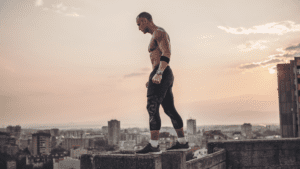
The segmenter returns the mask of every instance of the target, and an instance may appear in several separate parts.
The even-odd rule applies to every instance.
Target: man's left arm
[[[159,71],[163,72],[168,65],[168,64],[170,60],[171,52],[170,43],[167,37],[167,36],[166,32],[159,31],[157,32],[156,33],[156,38],[159,48],[162,53],[161,59],[160,60],[160,64],[158,70]]]

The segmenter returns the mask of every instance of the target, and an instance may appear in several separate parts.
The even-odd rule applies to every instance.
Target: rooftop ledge
[[[276,139],[253,139],[237,140],[210,140],[209,143],[236,143],[251,143],[268,142],[287,142],[285,141],[291,142],[296,141],[300,141],[300,138],[280,138]]]
[[[218,165],[223,165],[224,167],[219,169],[225,169],[225,161],[226,157],[225,154],[225,150],[222,150],[202,158],[190,160],[191,161],[186,161],[186,156],[189,150],[183,150],[179,151],[174,151],[162,152],[162,154],[118,154],[118,151],[111,154],[103,155],[96,155],[92,157],[91,155],[82,155],[81,160],[81,169],[96,169],[100,168],[111,169],[141,169],[139,168],[148,169],[191,169],[197,167],[205,167],[205,169],[209,169],[211,167],[218,167]]]
[[[208,155],[204,157],[187,161],[186,160],[187,150],[179,151],[168,151],[158,155],[144,154],[146,155],[126,154],[121,154],[121,152],[113,152],[112,154],[102,155],[81,155],[81,169],[103,169],[101,168],[110,169],[137,169],[141,168],[146,169],[192,169],[196,168],[203,169],[221,169],[250,168],[254,169],[263,168],[300,168],[300,138],[281,138],[279,139],[260,139],[238,140],[216,140],[207,142],[208,151]]]

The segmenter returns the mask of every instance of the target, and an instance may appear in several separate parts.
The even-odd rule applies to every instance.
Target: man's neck
[[[152,36],[155,30],[156,31],[158,27],[157,26],[153,24],[154,25],[149,26],[150,32],[149,32]]]

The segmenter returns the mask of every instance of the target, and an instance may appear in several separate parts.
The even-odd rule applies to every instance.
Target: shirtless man
[[[172,71],[169,65],[171,53],[170,38],[166,31],[162,28],[155,25],[152,20],[152,16],[146,12],[142,12],[137,16],[136,21],[140,31],[141,31],[145,34],[149,32],[152,36],[148,49],[149,52],[153,70],[149,76],[149,80],[146,84],[147,89],[147,110],[149,114],[150,129],[151,135],[151,139],[148,145],[141,150],[136,152],[141,154],[150,153],[157,154],[161,153],[158,143],[159,135],[159,131],[161,127],[161,121],[159,113],[159,107],[161,103],[165,113],[170,117],[173,125],[177,133],[178,139],[175,145],[166,150],[189,149],[189,145],[184,136],[183,125],[182,119],[174,107],[174,103],[172,89],[174,78]]]

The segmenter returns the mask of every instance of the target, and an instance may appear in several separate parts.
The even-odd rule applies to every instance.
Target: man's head
[[[136,19],[137,24],[139,28],[139,30],[141,30],[144,34],[149,32],[150,34],[149,30],[149,26],[152,26],[153,24],[152,17],[149,13],[145,12],[143,12],[139,14]]]

